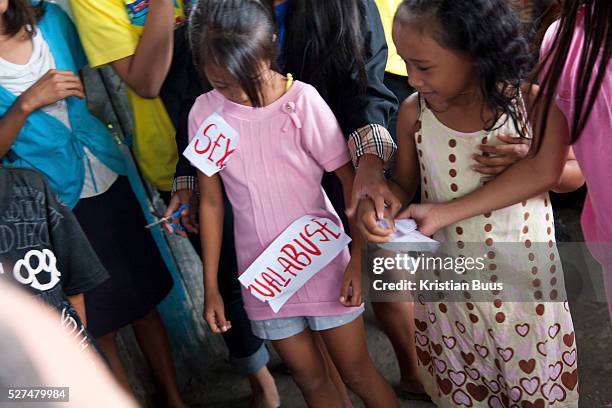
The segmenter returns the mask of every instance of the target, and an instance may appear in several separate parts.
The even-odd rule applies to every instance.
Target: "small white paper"
[[[310,279],[317,273],[335,259],[351,240],[343,229],[327,218],[320,218],[312,216],[304,216],[291,224],[249,267],[239,278],[242,285],[254,296],[263,302],[267,302],[276,314],[288,300],[294,294]]]
[[[213,112],[200,126],[195,136],[182,154],[197,168],[209,177],[223,169],[232,155],[236,150],[238,146],[239,138],[237,131],[230,126],[219,114]]]
[[[439,247],[440,243],[424,235],[418,231],[416,222],[412,219],[398,219],[394,221],[396,230],[387,243],[378,245],[381,247],[387,249],[394,249],[394,246],[386,246],[387,244],[402,243],[416,243],[425,244],[418,246],[424,250],[427,250],[434,253]],[[382,219],[377,222],[379,227],[387,229],[389,225],[386,219]]]

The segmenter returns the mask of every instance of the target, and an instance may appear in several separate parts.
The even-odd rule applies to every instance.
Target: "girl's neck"
[[[282,75],[274,71],[270,71],[269,77],[266,81],[263,87],[262,91],[263,101],[264,107],[269,105],[273,103],[280,98],[286,93],[286,83],[287,79]]]
[[[490,127],[496,120],[495,113],[490,109],[481,92],[478,88],[473,87],[460,93],[447,101],[441,106],[436,106],[428,105],[436,118],[448,127],[461,132],[470,133]]]

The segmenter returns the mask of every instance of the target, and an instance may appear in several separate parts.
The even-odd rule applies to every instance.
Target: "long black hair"
[[[576,81],[575,100],[575,110],[572,118],[567,118],[570,122],[570,130],[571,142],[575,143],[580,137],[600,90],[605,76],[612,51],[612,0],[565,0],[562,5],[561,14],[556,33],[550,49],[542,59],[534,71],[532,77],[532,82],[537,82],[538,78],[543,78],[540,82],[540,91],[533,105],[547,115],[553,102],[559,82],[564,70],[569,52],[579,20],[580,9],[584,6],[584,40],[581,49]],[[546,116],[541,121],[538,134],[543,135],[546,130]],[[537,152],[541,145],[541,136],[534,141],[533,151]]]
[[[294,72],[299,79],[312,83],[319,83],[328,78],[338,78],[353,77],[359,91],[365,92],[367,81],[365,65],[363,26],[365,24],[364,11],[360,9],[362,3],[358,0],[292,0],[291,11],[287,17],[286,58],[289,62],[298,60],[302,63],[293,64],[298,68],[300,72]]]
[[[399,6],[396,17],[400,22],[407,21],[416,22],[431,29],[434,37],[441,46],[463,53],[472,59],[480,77],[480,90],[487,104],[496,113],[496,118],[505,113],[513,120],[521,136],[527,136],[523,124],[522,113],[517,109],[520,92],[521,80],[526,77],[530,60],[528,45],[520,22],[506,0],[473,0],[469,1],[447,0],[404,0]]]
[[[4,32],[2,34],[11,37],[17,34],[25,27],[26,29],[26,34],[31,37],[34,33],[33,28],[38,22],[42,16],[44,11],[44,3],[42,0],[36,5],[32,5],[29,0],[9,0],[7,9],[2,17],[4,20]]]
[[[213,64],[225,68],[238,82],[247,95],[252,105],[256,107],[263,107],[262,84],[262,79],[257,69],[262,61],[269,61],[274,69],[277,57],[276,26],[272,4],[264,0],[199,0],[192,8],[189,19],[189,37],[196,65],[204,78],[204,68],[206,64]]]

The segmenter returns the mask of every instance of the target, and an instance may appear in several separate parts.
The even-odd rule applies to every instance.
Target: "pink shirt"
[[[585,203],[581,220],[586,241],[603,241],[612,242],[612,183],[610,179],[610,161],[612,157],[612,64],[608,64],[600,91],[595,101],[593,108],[580,137],[573,147],[576,156],[586,180],[589,192]],[[585,34],[584,29],[584,7],[580,12],[566,64],[560,79],[557,91],[556,100],[557,105],[564,115],[570,127],[574,116],[576,96],[575,92],[581,52]],[[555,22],[548,30],[544,39],[541,55],[545,55],[552,45],[559,22]],[[594,255],[605,265],[603,257],[595,251]]]
[[[250,265],[292,222],[305,215],[325,216],[339,225],[343,225],[321,186],[324,171],[333,171],[350,162],[350,157],[345,139],[334,115],[317,91],[312,86],[296,81],[284,96],[264,108],[253,108],[233,103],[214,90],[198,97],[190,113],[189,120],[190,139],[194,137],[201,123],[214,112],[218,112],[239,135],[239,146],[220,174],[233,210],[238,270],[241,275]],[[257,299],[242,287],[245,310],[251,320],[259,320],[298,316],[323,316],[345,314],[355,310],[341,305],[338,301],[344,272],[350,258],[349,251],[347,247],[343,252],[313,277],[275,314],[267,304]],[[220,273],[225,272],[220,264]]]

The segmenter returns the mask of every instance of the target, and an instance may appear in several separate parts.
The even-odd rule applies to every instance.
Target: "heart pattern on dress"
[[[497,349],[498,353],[502,358],[505,362],[507,362],[511,360],[514,354],[514,350],[513,349],[509,347],[504,349],[499,347]]]
[[[466,375],[465,373],[461,371],[457,372],[453,370],[448,370],[448,375],[450,379],[456,386],[461,387],[466,381]]]
[[[549,327],[548,332],[549,337],[552,339],[554,339],[558,334],[560,330],[560,324],[558,323],[555,324]]]
[[[539,377],[533,377],[531,378],[521,378],[520,383],[520,384],[525,392],[531,396],[533,396],[537,390],[540,384],[540,380]]]
[[[458,406],[462,406],[471,407],[473,406],[473,402],[470,396],[469,396],[464,392],[461,390],[456,390],[453,394],[452,398],[454,403]]]
[[[530,328],[529,324],[528,323],[525,323],[521,324],[516,324],[515,327],[515,331],[522,337],[526,337],[529,332]]]
[[[577,355],[576,350],[577,349],[574,349],[570,352],[567,351],[562,354],[562,359],[564,363],[571,367],[575,364]]]
[[[560,361],[555,364],[553,364],[549,365],[549,379],[553,381],[557,380],[561,374],[563,366],[562,361],[561,363]]]

